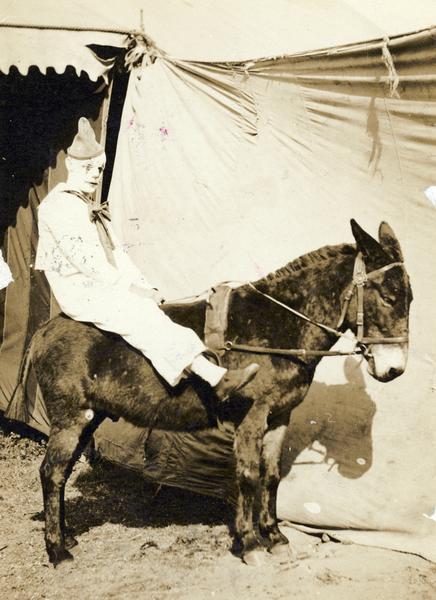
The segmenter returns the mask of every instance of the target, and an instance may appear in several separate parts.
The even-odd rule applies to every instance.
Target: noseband
[[[269,295],[257,289],[252,283],[248,284],[255,292],[287,310],[299,318],[337,337],[347,337],[340,329],[344,322],[353,295],[357,293],[356,336],[356,347],[351,351],[334,351],[273,348],[240,344],[235,344],[230,341],[225,341],[224,350],[231,351],[251,352],[258,354],[268,354],[280,356],[296,356],[300,357],[311,356],[344,356],[360,354],[371,356],[366,346],[376,344],[398,344],[408,342],[408,336],[388,337],[364,337],[364,289],[367,282],[397,266],[403,266],[402,262],[393,262],[380,268],[367,273],[362,253],[358,252],[355,259],[353,273],[353,279],[346,292],[344,302],[336,329],[316,321]]]

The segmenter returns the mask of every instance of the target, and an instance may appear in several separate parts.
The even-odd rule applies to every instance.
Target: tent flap
[[[436,53],[432,31],[404,37],[395,44],[385,41],[307,55],[241,65],[162,60],[132,72],[126,98],[109,198],[114,224],[138,266],[169,300],[198,293],[220,281],[259,279],[294,258],[328,244],[353,242],[349,219],[354,218],[374,237],[382,220],[391,224],[401,243],[415,299],[411,311],[409,365],[404,375],[388,385],[377,382],[366,373],[365,364],[351,359],[325,359],[319,365],[308,397],[293,413],[284,449],[277,510],[281,518],[318,527],[384,532],[386,536],[375,535],[372,542],[398,548],[398,539],[413,539],[416,552],[431,556],[420,543],[434,534],[433,508],[436,495],[434,451],[434,403],[435,327],[430,321],[434,283],[427,273],[436,270],[436,257],[433,248],[436,213],[423,192],[436,181],[432,177],[436,139]],[[200,483],[192,476],[195,463],[208,450],[210,463],[214,462],[213,446],[197,437],[195,445],[186,435],[169,435],[173,445],[163,435],[160,454],[146,468],[155,470],[161,482],[210,490],[222,496],[221,484],[211,479],[206,468]],[[403,532],[404,536],[388,536],[391,531]]]

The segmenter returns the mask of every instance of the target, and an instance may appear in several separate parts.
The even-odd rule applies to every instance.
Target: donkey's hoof
[[[266,551],[262,549],[255,549],[243,554],[243,562],[249,566],[256,567],[260,567],[268,563],[268,555]]]
[[[67,549],[63,548],[56,549],[51,549],[48,554],[49,554],[49,559],[55,568],[61,563],[65,561],[69,561],[73,560],[73,556]]]
[[[66,534],[65,537],[64,544],[66,549],[68,550],[78,545],[78,541],[77,540],[74,536],[70,534]]]

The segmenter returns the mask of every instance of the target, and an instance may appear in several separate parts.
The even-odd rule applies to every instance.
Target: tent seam
[[[66,25],[62,26],[30,25],[23,24],[5,23],[0,23],[0,27],[8,28],[31,29],[45,30],[58,31],[66,31],[87,32],[110,33],[122,34],[127,35],[133,32],[135,30],[127,30],[115,28],[108,28],[86,27],[75,27]]]

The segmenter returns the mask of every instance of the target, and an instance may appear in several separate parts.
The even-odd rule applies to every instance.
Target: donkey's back
[[[94,412],[98,424],[106,417],[117,419],[121,417],[138,426],[155,426],[162,429],[184,431],[206,428],[216,424],[215,399],[208,396],[209,387],[197,380],[194,386],[185,380],[175,387],[170,387],[159,375],[144,356],[116,334],[100,330],[92,324],[74,321],[64,315],[60,315],[45,324],[37,331],[32,339],[27,360],[32,362],[43,396],[52,427],[68,429],[73,420],[89,419]]]

